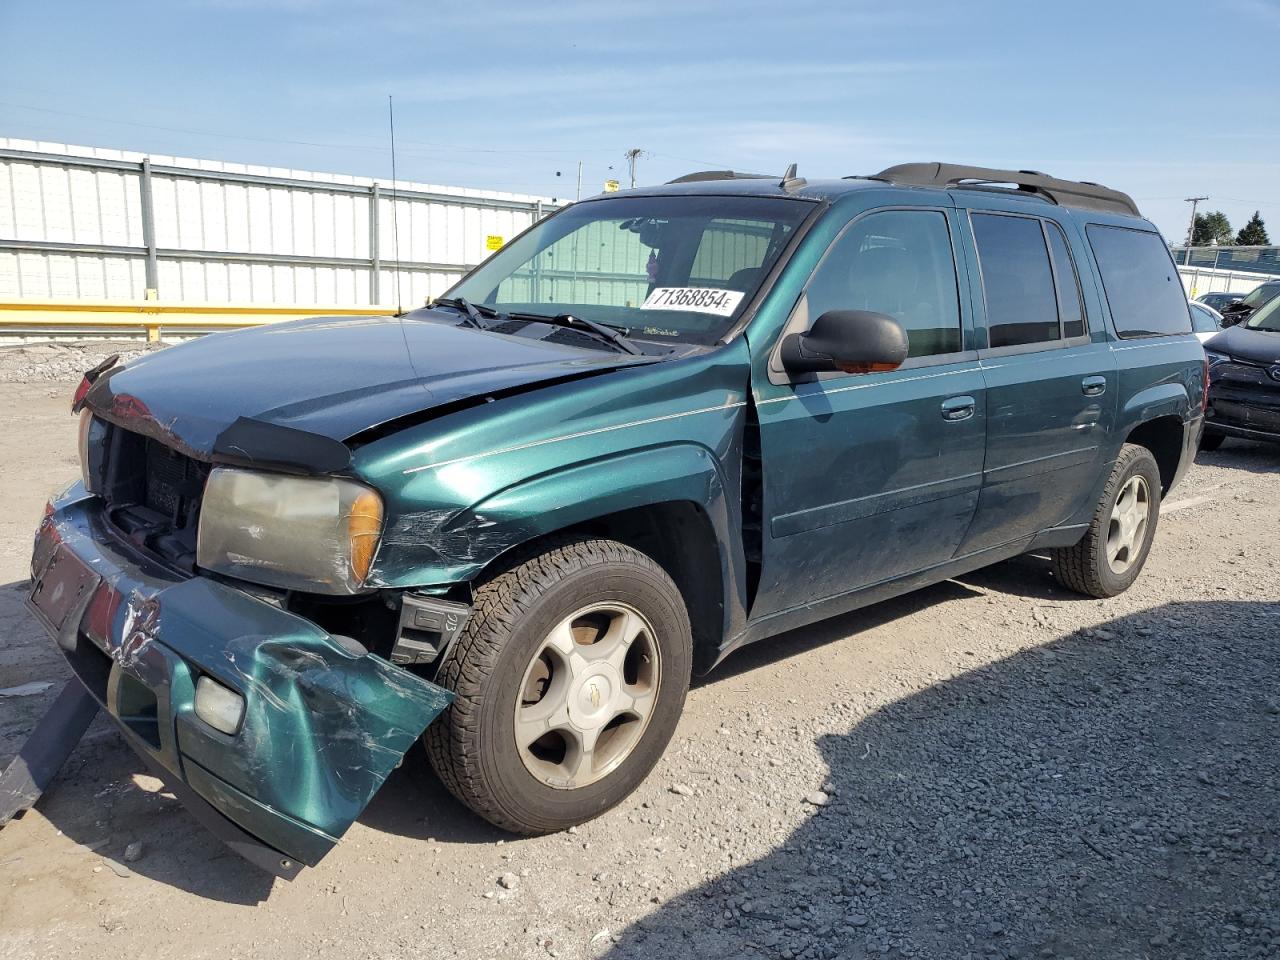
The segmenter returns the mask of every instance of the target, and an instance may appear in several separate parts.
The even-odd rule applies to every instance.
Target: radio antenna
[[[393,98],[388,94],[388,103],[390,138],[391,164],[391,199],[393,230],[393,252],[395,264],[393,270],[393,274],[396,290],[397,315],[402,313],[400,274],[400,253],[397,208],[396,187],[397,178]]]

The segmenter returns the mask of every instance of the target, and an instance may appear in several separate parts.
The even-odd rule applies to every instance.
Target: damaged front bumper
[[[29,607],[53,635],[85,690],[115,721],[132,747],[207,827],[247,859],[277,875],[292,878],[301,865],[314,865],[335,845],[418,736],[449,705],[451,694],[376,656],[352,650],[310,621],[207,577],[182,578],[118,541],[104,524],[99,501],[78,484],[50,504],[37,536]],[[233,735],[222,733],[196,715],[194,690],[203,675],[244,697],[243,719]]]

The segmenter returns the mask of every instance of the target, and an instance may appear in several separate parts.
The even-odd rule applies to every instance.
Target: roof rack
[[[672,184],[711,181],[722,180],[751,179],[774,179],[771,175],[745,173],[728,170],[708,170],[690,173],[668,181],[668,184]]]
[[[1129,195],[1091,182],[1062,180],[1037,171],[1025,170],[1005,170],[944,163],[931,162],[902,164],[890,167],[867,178],[903,185],[932,186],[951,188],[994,189],[1000,184],[1014,184],[1019,192],[1037,195],[1059,205],[1142,217],[1135,203]]]

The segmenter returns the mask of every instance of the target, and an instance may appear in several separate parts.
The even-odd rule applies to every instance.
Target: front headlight
[[[344,478],[305,478],[220,467],[210,473],[202,502],[197,544],[197,562],[200,567],[264,585],[322,593],[349,594],[358,592],[368,575],[380,537],[383,515],[381,498],[374,489]]]

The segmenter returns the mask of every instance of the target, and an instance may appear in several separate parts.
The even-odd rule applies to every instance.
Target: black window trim
[[[1078,267],[1075,262],[1067,232],[1058,221],[1047,218],[1040,218],[1050,260],[1051,271],[1053,275],[1058,306],[1060,339],[1068,343],[1076,341],[1085,341],[1091,339],[1090,335],[1089,320]],[[1068,263],[1073,275],[1083,330],[1082,334],[1071,337],[1065,336],[1065,320],[1063,316],[1063,301],[1062,288],[1050,238],[1050,225],[1057,229],[1062,238],[1068,259]]]
[[[1067,232],[1057,220],[1035,214],[982,207],[968,207],[963,210],[967,214],[969,233],[973,244],[979,289],[982,300],[982,329],[987,345],[978,349],[977,354],[980,359],[991,358],[1064,349],[1089,343],[1092,339],[1087,307]],[[1034,220],[1039,223],[1054,286],[1055,302],[1058,318],[1058,339],[999,347],[990,347],[990,330],[982,262],[972,218],[975,214],[1012,217]],[[1063,233],[1072,267],[1075,271],[1085,329],[1082,335],[1070,338],[1063,337],[1062,305],[1058,277],[1047,232],[1046,221],[1053,222]]]
[[[959,255],[956,232],[948,214],[956,211],[956,207],[906,204],[890,204],[861,211],[841,227],[807,277],[770,352],[768,368],[770,382],[777,385],[883,376],[890,377],[899,371],[977,360],[980,352],[965,348],[968,330],[965,325],[965,310],[961,287],[962,261]],[[880,374],[852,374],[839,371],[830,371],[792,375],[783,367],[780,356],[782,342],[789,333],[802,331],[793,330],[800,304],[807,301],[807,295],[814,278],[825,264],[832,251],[858,222],[872,215],[887,212],[936,212],[943,216],[952,255],[960,333],[961,350],[948,353],[909,358],[893,371]],[[817,317],[809,317],[810,324]]]

